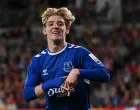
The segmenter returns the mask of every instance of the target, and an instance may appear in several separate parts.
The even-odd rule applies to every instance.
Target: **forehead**
[[[60,21],[64,22],[64,18],[60,16],[56,15],[53,15],[49,17],[47,21],[48,22],[56,22]]]

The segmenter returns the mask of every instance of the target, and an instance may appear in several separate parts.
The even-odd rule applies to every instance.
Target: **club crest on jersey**
[[[64,70],[65,72],[69,72],[75,67],[73,66],[71,61],[67,62],[65,62],[64,65]]]

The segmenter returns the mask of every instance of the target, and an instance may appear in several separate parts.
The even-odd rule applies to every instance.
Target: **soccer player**
[[[46,95],[46,106],[45,110],[90,110],[89,93],[89,88],[90,80],[95,81],[101,82],[105,82],[109,81],[110,77],[109,73],[108,72],[102,63],[102,62],[97,59],[90,51],[85,48],[81,46],[74,45],[66,42],[66,35],[69,34],[71,25],[75,19],[75,18],[72,14],[67,8],[63,7],[58,9],[54,8],[47,8],[47,10],[43,13],[42,17],[43,27],[43,35],[44,33],[47,37],[48,47],[40,53],[34,56],[31,61],[29,66],[25,83],[24,88],[24,100],[29,101],[35,99],[40,96],[44,94]]]

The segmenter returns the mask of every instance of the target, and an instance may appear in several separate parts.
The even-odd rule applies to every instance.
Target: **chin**
[[[55,40],[61,40],[63,38],[60,36],[53,36],[52,39]]]
[[[52,40],[62,40],[62,38],[52,38]]]
[[[55,38],[62,38],[62,36],[63,35],[59,34],[54,35],[54,34],[50,37]]]

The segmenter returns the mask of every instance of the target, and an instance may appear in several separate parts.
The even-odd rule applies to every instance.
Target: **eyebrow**
[[[49,21],[46,23],[50,23],[55,21]]]

